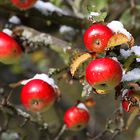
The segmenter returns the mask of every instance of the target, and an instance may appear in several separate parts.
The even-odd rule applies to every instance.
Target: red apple
[[[86,78],[87,82],[97,90],[111,90],[115,88],[120,82],[122,78],[122,69],[119,63],[119,62],[116,61],[110,58],[98,58],[100,59],[93,60],[90,62],[86,68]]]
[[[104,51],[106,48],[109,40],[113,35],[113,34],[112,30],[105,25],[97,23],[95,24],[94,24],[87,29],[84,34],[84,42],[85,46],[89,51],[94,52],[100,53]]]
[[[12,4],[18,8],[22,10],[25,10],[30,8],[34,5],[37,0],[11,0]]]
[[[14,39],[10,36],[3,32],[0,32],[0,62],[1,62],[5,64],[12,64],[18,61],[22,54],[22,50],[21,48]]]
[[[139,100],[138,102],[139,98],[140,100],[139,93],[137,93],[137,92],[133,90],[129,90],[124,96],[122,101],[122,105],[123,109],[127,112],[133,112],[137,107],[138,109],[138,104]]]
[[[87,124],[89,120],[89,113],[86,109],[82,108],[80,108],[75,106],[70,108],[65,112],[64,117],[64,122],[66,125],[68,129],[73,130],[75,131],[80,130],[86,127]]]
[[[46,111],[54,102],[56,98],[56,95],[54,90],[51,85],[50,85],[46,82],[42,80],[38,79],[33,79],[23,86],[21,94],[21,101],[23,105],[24,105],[26,109],[34,112],[39,112]]]

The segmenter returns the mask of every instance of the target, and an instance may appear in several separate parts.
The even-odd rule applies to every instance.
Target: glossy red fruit
[[[30,8],[34,5],[37,0],[11,0],[12,4],[18,8],[22,10],[25,10]]]
[[[119,63],[119,62],[116,61],[110,58],[101,58],[94,60],[90,62],[86,68],[86,78],[87,82],[97,90],[110,90],[115,88],[120,82],[122,78],[122,69]]]
[[[38,79],[33,79],[23,86],[21,94],[21,101],[23,105],[24,105],[26,109],[31,111],[38,112],[46,111],[54,102],[56,98],[56,95],[54,90],[51,85],[50,85],[46,82],[42,80]]]
[[[106,48],[109,40],[113,35],[113,34],[112,30],[105,25],[97,23],[98,24],[94,24],[87,29],[84,34],[84,42],[85,46],[89,51],[94,52],[100,53],[104,51]]]
[[[138,101],[139,95],[136,91],[132,90],[129,90],[124,96],[122,101],[122,105],[123,109],[127,112],[133,112],[137,107],[138,109]]]
[[[80,108],[79,108],[75,106],[70,108],[65,112],[64,117],[64,122],[66,125],[68,129],[78,131],[76,130],[81,130],[81,129],[85,128],[89,120],[89,112],[87,110]]]
[[[0,62],[1,62],[5,64],[10,64],[14,63],[18,61],[22,54],[22,50],[21,48],[14,39],[10,36],[3,32],[0,32]]]

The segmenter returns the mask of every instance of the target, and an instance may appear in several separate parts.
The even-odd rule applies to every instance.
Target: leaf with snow
[[[104,13],[98,12],[91,12],[88,17],[88,18],[92,23],[104,21],[104,20],[106,17],[107,16],[107,12],[102,12]]]
[[[114,21],[116,20],[112,21],[106,25],[113,31],[113,32],[117,34],[117,33],[121,33],[128,37],[129,40],[131,40],[132,36],[124,27],[122,23],[119,21]]]

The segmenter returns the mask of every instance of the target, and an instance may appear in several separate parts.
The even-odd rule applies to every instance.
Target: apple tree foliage
[[[105,140],[125,140],[137,140],[140,136],[140,114],[139,109],[140,95],[140,51],[139,42],[140,20],[140,0],[93,0],[89,1],[85,0],[39,0],[31,7],[25,10],[19,8],[13,5],[10,0],[0,0],[0,30],[10,34],[17,42],[21,46],[24,53],[16,63],[8,65],[6,64],[0,63],[0,139],[3,140],[52,140],[50,139],[57,140],[96,140],[100,139]],[[33,112],[25,109],[21,102],[20,97],[21,91],[25,81],[24,80],[29,79],[40,73],[48,74],[47,75],[54,80],[57,86],[57,99],[50,109],[44,112]],[[86,82],[85,77],[85,68],[91,60],[105,57],[110,57],[120,62],[123,72],[123,78],[119,85],[115,87],[113,91],[109,91],[109,93],[101,95],[105,91],[97,90]],[[115,35],[109,43],[105,53],[96,54],[93,52],[89,52],[85,47],[83,36],[84,33],[87,28],[94,23],[99,22],[106,25],[114,20],[121,21],[126,29],[133,35],[129,42],[127,37],[121,34]],[[67,128],[64,123],[64,114],[70,107],[75,106],[82,102],[86,107],[90,115],[90,120],[84,129],[77,131],[73,131]],[[136,91],[132,96],[123,98],[128,90]],[[132,105],[137,108],[132,109]]]

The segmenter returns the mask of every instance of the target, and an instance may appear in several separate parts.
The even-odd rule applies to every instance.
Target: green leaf
[[[102,14],[101,12],[99,16],[94,16],[93,18],[95,22],[99,22],[104,21],[107,15],[107,12],[103,12]]]
[[[122,15],[120,19],[120,20],[124,25],[126,28],[130,30],[131,29],[135,29],[133,28],[137,29],[140,29],[140,23],[139,25],[140,21],[140,13],[139,15],[140,11],[140,5],[136,5],[135,9],[128,8]]]
[[[108,0],[93,0],[89,2],[88,9],[89,12],[94,11],[98,11],[98,12],[107,8],[108,4]]]

